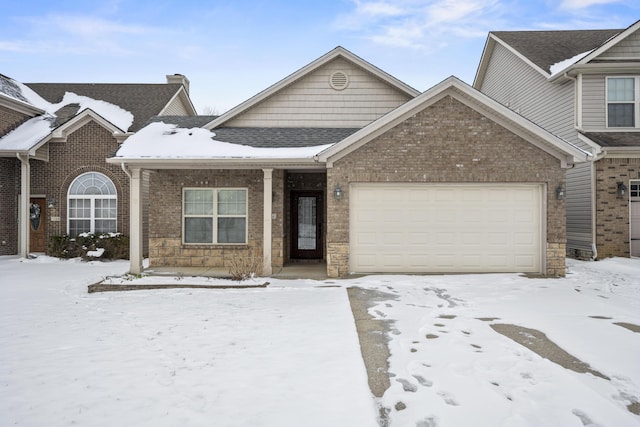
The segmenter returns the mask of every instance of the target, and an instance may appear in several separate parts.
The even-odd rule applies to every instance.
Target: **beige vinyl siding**
[[[560,84],[550,83],[547,78],[497,42],[493,51],[482,86],[480,90],[505,105],[554,134],[584,149],[591,148],[579,139],[575,126],[574,103],[575,90],[573,80]],[[567,171],[566,201],[567,213],[567,248],[590,249],[592,242],[592,219],[591,198],[592,184],[590,166],[577,165]]]
[[[566,198],[567,220],[566,224],[567,228],[567,241],[572,243],[571,248],[586,250],[591,250],[592,238],[592,228],[591,223],[592,213],[591,185],[584,185],[584,183],[591,183],[592,163],[575,164],[575,167],[567,172],[567,187]]]
[[[251,108],[240,116],[229,121],[225,126],[235,127],[363,127],[409,100],[409,96],[399,91],[355,65],[341,58],[337,58],[305,76]],[[343,71],[348,75],[349,83],[347,88],[339,91],[332,88],[329,83],[330,75],[336,71]]]
[[[606,106],[605,108],[606,100],[606,77],[603,75],[583,75],[582,79],[583,99],[583,116],[582,118],[583,128],[588,131],[593,130],[604,130],[606,127]]]
[[[597,57],[598,60],[617,60],[636,59],[640,58],[640,32],[637,31],[630,35]]]
[[[182,101],[179,96],[176,96],[164,110],[162,115],[171,116],[188,116],[189,114]]]

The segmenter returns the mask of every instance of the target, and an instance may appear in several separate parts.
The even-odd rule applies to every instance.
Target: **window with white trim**
[[[183,243],[188,244],[247,244],[247,189],[227,188],[223,189],[207,188],[185,188],[183,192]]]
[[[608,77],[606,93],[607,95],[607,127],[612,128],[621,127],[632,128],[639,127],[640,119],[640,110],[639,106],[640,98],[640,77]]]
[[[104,174],[97,172],[88,172],[77,177],[69,187],[68,196],[68,228],[68,234],[73,237],[79,234],[89,232],[95,234],[117,232],[117,191],[112,181]]]

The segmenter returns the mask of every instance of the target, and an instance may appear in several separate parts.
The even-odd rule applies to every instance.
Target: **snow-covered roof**
[[[79,106],[76,115],[80,115],[84,112],[94,112],[123,133],[127,131],[133,122],[133,114],[114,104],[67,92],[59,103],[52,103],[44,99],[29,87],[10,78],[4,78],[3,82],[2,93],[19,101],[24,102],[42,111],[43,113],[26,121],[12,131],[0,138],[0,151],[21,152],[32,150],[56,130],[56,113],[66,106],[73,104]],[[59,127],[65,127],[64,123]]]
[[[275,148],[257,147],[222,141],[217,140],[215,132],[201,128],[183,128],[176,125],[162,122],[158,122],[150,124],[125,140],[113,159],[127,160],[146,159],[171,160],[182,159],[311,159],[317,154],[331,146],[331,144],[303,147],[281,147]]]

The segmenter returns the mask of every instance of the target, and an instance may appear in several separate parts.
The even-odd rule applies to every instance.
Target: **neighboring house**
[[[640,256],[640,20],[626,29],[562,31],[497,31],[489,34],[474,82],[474,87],[554,134],[590,152],[592,161],[577,165],[567,172],[567,247],[569,255],[579,258],[601,258],[613,256]]]
[[[340,46],[218,118],[157,119],[124,142],[121,149],[107,162],[122,168],[132,175],[130,229],[139,231],[145,204],[139,203],[144,173],[151,173],[149,199],[150,266],[195,267],[228,267],[233,259],[255,257],[261,260],[265,276],[295,260],[326,261],[328,276],[337,277],[351,273],[420,272],[525,272],[558,275],[565,274],[565,202],[556,193],[565,186],[565,169],[587,160],[587,153],[557,137],[452,76],[421,94]],[[131,273],[142,271],[143,234],[131,231]]]
[[[23,84],[0,74],[0,204],[2,217],[0,223],[0,255],[19,254],[26,257],[33,252],[46,252],[50,236],[65,234],[75,235],[85,232],[105,233],[112,232],[129,233],[129,178],[119,166],[106,163],[106,159],[115,153],[124,139],[141,128],[154,115],[196,115],[188,94],[188,80],[182,75],[167,75],[167,84],[81,84],[47,83]]]

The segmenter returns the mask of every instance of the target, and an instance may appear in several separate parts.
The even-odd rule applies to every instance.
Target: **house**
[[[26,258],[31,252],[45,252],[51,236],[65,234],[76,235],[83,232],[118,232],[129,234],[129,178],[120,167],[106,163],[106,158],[111,157],[126,137],[140,129],[150,117],[158,115],[196,115],[188,93],[188,79],[181,75],[168,75],[166,84],[84,84],[44,83],[24,84],[0,74],[0,205],[3,209],[0,224],[0,255],[19,254]]]
[[[355,273],[442,272],[524,272],[555,275],[565,274],[565,202],[557,190],[565,187],[565,170],[587,159],[588,153],[552,134],[452,76],[422,94],[340,46],[224,114],[211,120],[196,118],[160,118],[127,139],[108,163],[123,168],[131,177],[131,271],[138,274],[142,269],[143,175],[150,174],[149,205],[149,257],[151,267],[228,267],[233,260],[259,258],[265,276],[291,261],[325,262],[329,278]]]
[[[626,29],[562,31],[492,31],[488,36],[473,86],[499,102],[565,140],[591,153],[591,161],[577,165],[567,171],[566,203],[567,209],[567,249],[570,256],[584,259],[617,256],[640,256],[640,20]]]

